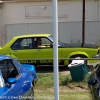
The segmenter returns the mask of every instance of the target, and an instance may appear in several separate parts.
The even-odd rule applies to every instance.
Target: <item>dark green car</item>
[[[100,100],[100,64],[98,64],[93,68],[92,73],[89,78],[88,81],[88,85],[90,90],[90,94],[91,100]]]

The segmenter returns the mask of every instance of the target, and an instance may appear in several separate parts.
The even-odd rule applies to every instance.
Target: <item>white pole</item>
[[[52,12],[53,16],[52,14],[53,18],[53,37],[54,41],[53,46],[53,60],[54,74],[54,100],[59,100],[59,80],[58,67],[58,11],[57,4],[57,0],[52,0],[52,6],[53,4],[52,9],[53,14]]]

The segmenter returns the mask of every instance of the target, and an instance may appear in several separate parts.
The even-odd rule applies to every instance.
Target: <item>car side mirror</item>
[[[16,78],[8,78],[8,82],[9,86],[8,85],[9,89],[13,83],[14,85],[17,81]]]
[[[91,78],[88,80],[88,84],[93,86],[97,84],[97,80],[93,78]]]
[[[52,45],[49,47],[53,48],[53,45]]]
[[[52,44],[51,42],[50,47],[53,48],[53,43]]]

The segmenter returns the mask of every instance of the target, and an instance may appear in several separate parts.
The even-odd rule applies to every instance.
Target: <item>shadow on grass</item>
[[[87,84],[87,83],[89,76],[90,75],[85,76],[83,80],[79,81],[78,82],[78,78],[77,81],[73,81],[71,75],[70,74],[65,76],[61,76],[59,77],[60,79],[59,80],[60,86],[64,86],[68,85],[72,83],[73,84],[82,83],[83,84]]]
[[[46,87],[44,88],[49,87],[53,87],[54,85],[54,74],[50,74],[49,72],[49,74],[39,73],[37,74],[38,80],[38,82],[36,84],[37,87]],[[83,81],[79,82],[76,82],[72,80],[71,74],[66,75],[64,74],[65,75],[59,74],[59,85],[62,86],[70,86],[68,85],[73,86],[77,86],[82,85],[80,86],[85,85],[87,84],[88,77],[86,77]]]
[[[59,82],[60,86],[65,86],[72,82],[72,79],[70,74],[65,76],[60,76],[59,78]]]

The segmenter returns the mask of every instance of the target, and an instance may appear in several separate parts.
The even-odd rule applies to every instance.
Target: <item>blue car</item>
[[[37,81],[36,71],[34,66],[33,65],[23,64],[17,63],[19,62],[14,59],[8,56],[2,55],[0,55],[0,99],[3,100],[20,100],[18,99],[23,100],[23,99],[26,100],[34,100],[34,87]]]

